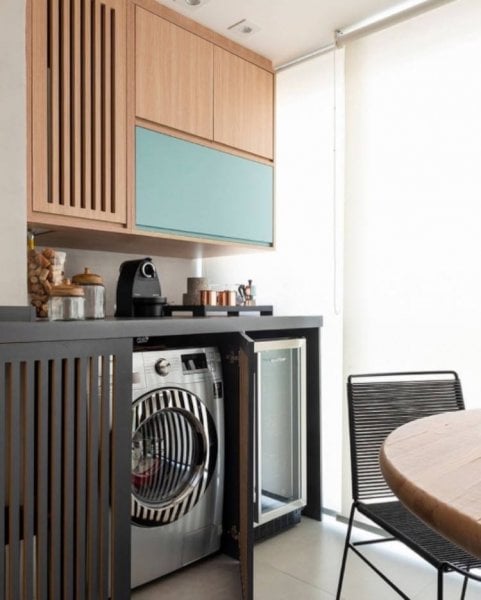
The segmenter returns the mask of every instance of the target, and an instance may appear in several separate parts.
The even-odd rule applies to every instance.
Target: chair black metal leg
[[[462,592],[461,595],[460,600],[464,600],[465,598],[466,591],[468,582],[468,575],[466,575],[463,582]]]
[[[355,504],[353,504],[351,509],[346,536],[344,549],[341,566],[336,596],[336,600],[340,600],[341,596],[341,592],[345,570],[350,541],[350,539],[352,528],[355,510]]]
[[[438,568],[438,575],[437,579],[438,583],[437,588],[437,600],[443,600],[443,578],[444,572],[442,568]]]

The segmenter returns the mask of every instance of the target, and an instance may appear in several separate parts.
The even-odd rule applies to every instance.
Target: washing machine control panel
[[[171,364],[168,359],[164,358],[160,358],[160,359],[156,361],[154,366],[155,370],[160,376],[164,376],[168,375],[171,369]]]

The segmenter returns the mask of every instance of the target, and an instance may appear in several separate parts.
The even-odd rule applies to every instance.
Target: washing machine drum
[[[213,420],[207,408],[198,396],[185,390],[173,387],[159,389],[139,398],[132,405],[132,499],[131,518],[135,524],[146,527],[163,525],[174,522],[190,511],[203,496],[215,469],[217,458],[217,436]]]

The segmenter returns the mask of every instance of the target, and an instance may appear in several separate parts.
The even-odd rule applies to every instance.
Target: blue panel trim
[[[136,127],[136,220],[138,227],[209,238],[252,242],[267,245],[272,244],[273,236],[272,216],[273,182],[273,167],[143,128]]]

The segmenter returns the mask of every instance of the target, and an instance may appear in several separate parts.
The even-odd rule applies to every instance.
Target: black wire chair
[[[384,581],[404,599],[409,600],[408,596],[369,560],[357,547],[362,545],[399,540],[437,569],[437,600],[443,600],[443,574],[454,570],[464,576],[460,600],[464,599],[469,577],[481,582],[481,578],[470,571],[481,567],[481,561],[441,536],[406,509],[396,498],[385,481],[380,468],[379,453],[385,439],[396,428],[412,420],[440,413],[465,409],[460,380],[455,372],[451,371],[350,375],[347,382],[353,503],[350,514],[336,596],[336,600],[340,600],[348,553],[350,549],[376,572]],[[356,511],[368,518],[390,536],[357,542],[351,542],[352,527]]]

